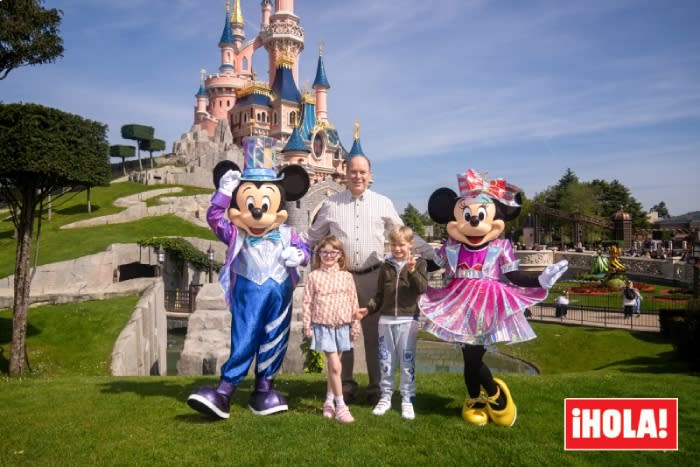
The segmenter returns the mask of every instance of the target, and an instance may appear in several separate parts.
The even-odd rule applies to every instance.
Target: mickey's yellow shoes
[[[488,402],[486,405],[486,410],[489,418],[495,425],[510,427],[515,423],[517,416],[517,408],[512,398],[509,390],[505,383],[501,379],[494,377],[494,380],[497,385],[498,389],[497,393],[494,396],[488,397]],[[504,408],[500,410],[496,410],[493,406],[497,406],[497,401],[502,391],[506,401]]]

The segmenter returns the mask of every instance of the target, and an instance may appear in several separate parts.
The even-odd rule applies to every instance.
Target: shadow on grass
[[[67,216],[73,215],[86,214],[93,214],[97,212],[101,209],[100,205],[95,204],[91,204],[91,211],[89,212],[86,204],[78,204],[80,205],[75,205],[62,209],[56,209],[54,213]]]
[[[180,383],[164,379],[150,380],[115,380],[102,384],[101,392],[111,394],[132,393],[142,397],[169,397],[178,401],[185,405],[190,394],[200,387],[206,385],[214,387],[218,384],[218,378],[199,378],[191,383]],[[327,388],[325,379],[310,381],[293,379],[289,380],[283,377],[275,381],[274,388],[288,398],[289,409],[298,412],[320,415]],[[441,414],[452,417],[460,414],[460,408],[455,409],[455,399],[422,392],[417,399],[415,409],[417,413]],[[253,391],[253,378],[248,377],[244,380],[235,392],[231,401],[231,406],[237,410],[242,409],[247,410],[249,399]],[[192,414],[176,415],[177,419],[188,422],[197,423],[207,423],[213,420],[192,410]],[[359,406],[371,407],[365,401],[365,392],[359,391],[357,400],[362,402],[352,403],[350,407]],[[398,403],[395,395],[394,404]]]
[[[612,368],[620,372],[635,373],[667,374],[680,373],[692,373],[690,367],[684,362],[677,358],[677,354],[673,351],[660,353],[655,356],[643,356],[623,360],[619,360],[596,368],[596,370],[602,370]]]
[[[0,318],[0,374],[9,375],[9,366],[10,350],[12,338],[12,318]],[[41,333],[40,329],[28,323],[26,333],[26,337],[37,335]],[[7,351],[5,350],[5,346],[7,346]]]

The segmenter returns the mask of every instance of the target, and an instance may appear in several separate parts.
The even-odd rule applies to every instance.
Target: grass
[[[59,229],[63,225],[81,220],[117,213],[123,210],[114,206],[113,201],[118,198],[153,189],[155,187],[129,182],[113,184],[109,187],[97,187],[92,190],[92,214],[86,212],[86,194],[83,192],[75,194],[70,193],[58,199],[53,208],[52,221],[47,221],[44,217],[39,245],[39,265],[72,259],[104,251],[111,243],[133,243],[143,238],[155,236],[189,236],[214,240],[214,236],[208,228],[196,226],[174,215],[144,218],[134,222],[75,229]],[[14,226],[7,216],[0,223],[0,277],[5,277],[14,273],[16,239],[12,238]],[[183,186],[183,192],[168,194],[168,196],[182,196],[212,191]],[[156,186],[156,188],[170,187],[170,185]]]
[[[320,412],[326,385],[324,375],[279,375],[276,387],[289,396],[290,412],[269,417],[256,417],[245,408],[252,389],[249,377],[234,395],[231,420],[214,423],[193,412],[185,403],[188,395],[201,384],[215,384],[217,377],[157,377],[129,378],[108,376],[111,347],[133,311],[137,296],[93,302],[32,308],[29,313],[27,347],[32,373],[24,378],[7,378],[11,333],[11,311],[0,310],[0,465],[366,465],[618,465],[697,465],[700,434],[700,378],[672,359],[672,345],[653,334],[532,322],[539,339],[523,344],[503,347],[504,351],[533,362],[542,370],[542,376],[504,375],[518,405],[518,422],[511,428],[477,427],[464,424],[459,414],[465,391],[461,374],[418,374],[417,420],[409,422],[401,419],[396,408],[384,417],[374,417],[368,405],[351,406],[357,423],[347,427],[322,418]],[[563,402],[566,397],[679,397],[679,452],[563,452]],[[149,236],[172,235],[211,238],[208,230],[194,227],[174,216],[143,219],[137,222],[84,229],[58,230],[65,223],[118,212],[111,202],[117,198],[153,188],[137,184],[121,183],[92,191],[93,214],[85,213],[85,193],[55,203],[52,221],[43,224],[39,264],[71,259],[104,250],[109,243],[134,241]],[[15,245],[10,221],[0,221],[0,278],[12,273]],[[357,375],[361,386],[367,384],[365,375]]]
[[[275,386],[289,397],[290,412],[268,417],[254,417],[246,407],[251,391],[251,378],[247,378],[233,397],[231,420],[214,422],[195,414],[184,402],[191,392],[203,384],[215,384],[217,377],[105,377],[106,366],[117,331],[126,322],[135,302],[135,297],[71,305],[37,307],[30,310],[28,347],[35,374],[24,378],[0,378],[0,465],[368,465],[467,465],[490,466],[513,465],[694,465],[700,453],[700,401],[700,378],[671,361],[671,345],[651,334],[575,327],[546,323],[533,323],[539,337],[530,343],[506,347],[510,353],[532,359],[543,371],[542,376],[504,375],[518,406],[518,422],[511,428],[469,426],[459,416],[465,390],[461,374],[418,374],[417,419],[410,422],[401,419],[396,397],[394,409],[383,417],[372,416],[369,405],[352,405],[356,423],[348,427],[322,418],[320,412],[326,385],[324,375],[280,375]],[[679,397],[679,452],[564,452],[563,447],[563,402],[566,397]],[[0,312],[0,348],[6,349],[9,344],[9,310]],[[366,375],[357,375],[362,388],[366,383]]]

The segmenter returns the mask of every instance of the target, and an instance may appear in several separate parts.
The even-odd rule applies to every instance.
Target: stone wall
[[[164,290],[162,281],[155,281],[144,292],[137,304],[129,321],[118,337],[112,352],[111,373],[115,376],[132,376],[167,375],[167,320],[164,305]]]

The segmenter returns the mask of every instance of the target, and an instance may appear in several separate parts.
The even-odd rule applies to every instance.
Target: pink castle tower
[[[328,92],[330,88],[323,61],[323,48],[319,47],[319,56],[313,90],[301,92],[297,84],[299,77],[299,56],[304,48],[304,30],[300,24],[300,18],[294,13],[294,0],[262,0],[260,33],[254,38],[246,41],[244,16],[240,0],[225,1],[225,23],[218,45],[220,52],[220,65],[216,74],[208,74],[202,69],[196,100],[192,133],[206,134],[213,143],[226,136],[240,147],[243,137],[252,135],[273,137],[279,141],[280,164],[296,163],[304,165],[314,181],[320,181],[329,176],[334,180],[342,181],[347,152],[340,141],[337,131],[328,118]],[[268,58],[268,81],[260,81],[253,69],[253,54],[263,48]],[[176,143],[176,148],[186,146]]]

